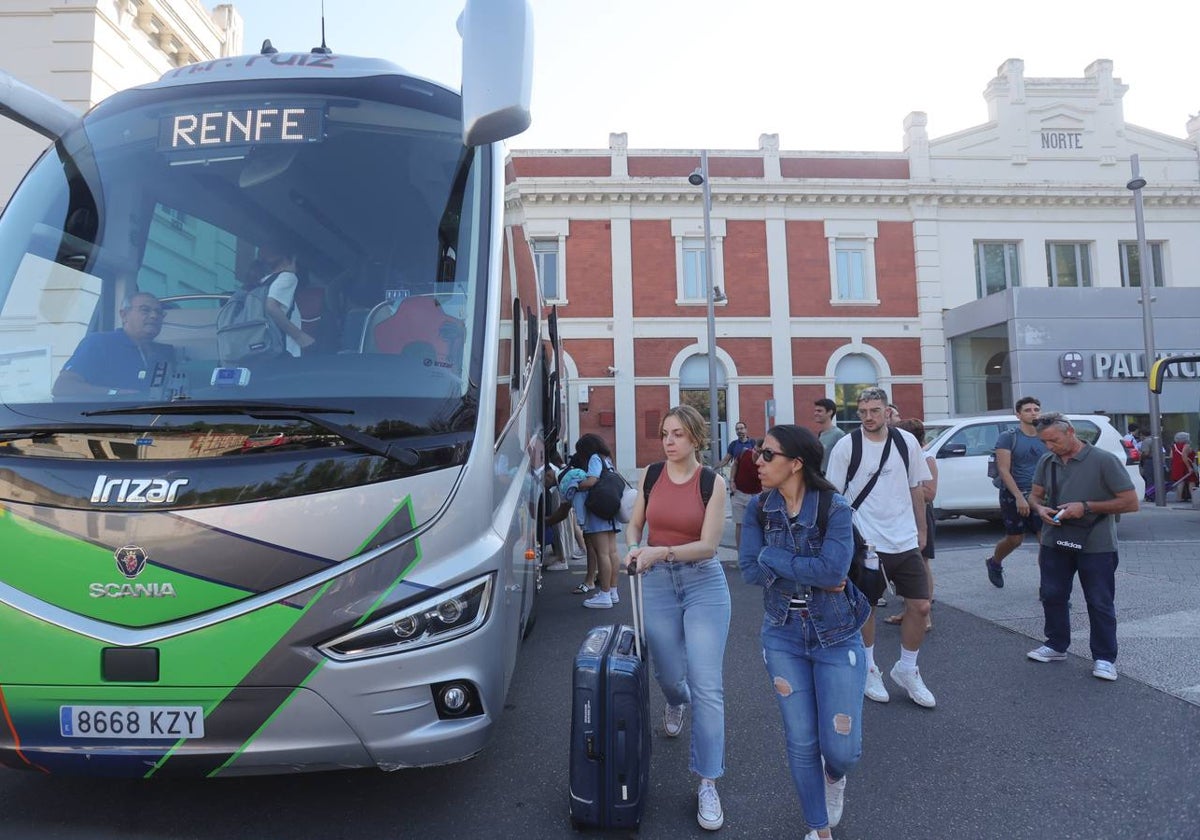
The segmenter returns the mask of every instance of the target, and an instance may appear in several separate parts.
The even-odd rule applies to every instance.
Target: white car
[[[925,422],[926,435],[925,450],[937,459],[938,479],[937,495],[934,501],[935,515],[939,520],[962,516],[995,521],[1001,520],[997,489],[987,474],[988,457],[994,452],[997,439],[1002,432],[1020,425],[1015,415],[999,414],[929,420]],[[1079,415],[1069,414],[1069,418],[1074,426],[1078,437],[1117,456],[1126,465],[1139,500],[1143,498],[1145,486],[1136,461],[1136,449],[1131,456],[1122,443],[1120,435],[1105,415]]]

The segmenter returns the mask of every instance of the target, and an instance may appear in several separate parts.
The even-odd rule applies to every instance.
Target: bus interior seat
[[[183,357],[193,360],[216,361],[218,357],[217,332],[217,318],[220,307],[190,307],[186,308],[169,306],[165,309],[161,329],[156,341],[174,346]]]
[[[377,305],[366,321],[363,334],[363,352],[375,352],[389,354],[406,354],[407,346],[419,343],[427,345],[439,362],[452,362],[452,356],[461,351],[461,342],[463,334],[463,322],[446,314],[438,300],[433,295],[416,295],[401,299],[394,307],[388,302]]]

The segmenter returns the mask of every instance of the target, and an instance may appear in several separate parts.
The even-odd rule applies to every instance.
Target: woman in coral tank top
[[[698,453],[707,449],[707,424],[696,409],[679,405],[668,412],[661,425],[665,462],[649,466],[642,475],[639,496],[626,532],[629,550],[624,562],[643,579],[646,636],[657,681],[667,701],[664,724],[666,737],[676,737],[682,732],[686,709],[691,706],[691,771],[699,776],[697,820],[702,828],[716,831],[723,823],[723,813],[714,782],[724,773],[723,657],[730,621],[730,596],[724,570],[715,555],[724,526],[726,491],[724,479],[699,463]],[[644,545],[640,544],[645,525],[649,533]],[[647,495],[648,475],[652,487]]]

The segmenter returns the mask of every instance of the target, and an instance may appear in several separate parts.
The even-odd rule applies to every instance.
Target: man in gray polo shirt
[[[1028,502],[1042,520],[1039,555],[1040,593],[1044,611],[1046,643],[1026,655],[1039,663],[1065,660],[1070,641],[1070,597],[1076,572],[1079,576],[1090,619],[1090,644],[1094,665],[1092,675],[1103,680],[1117,680],[1115,661],[1117,654],[1115,595],[1115,573],[1118,561],[1114,514],[1138,511],[1139,501],[1126,468],[1116,456],[1079,440],[1071,423],[1062,413],[1046,413],[1037,418],[1036,429],[1052,456],[1039,461]]]

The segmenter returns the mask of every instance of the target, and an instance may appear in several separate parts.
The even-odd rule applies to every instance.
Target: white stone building
[[[0,5],[0,67],[18,79],[83,112],[116,91],[154,80],[171,68],[242,52],[243,21],[231,4],[217,5],[212,12],[199,0],[8,0]],[[0,207],[6,201],[31,164],[49,143],[45,138],[6,119],[0,119]]]

